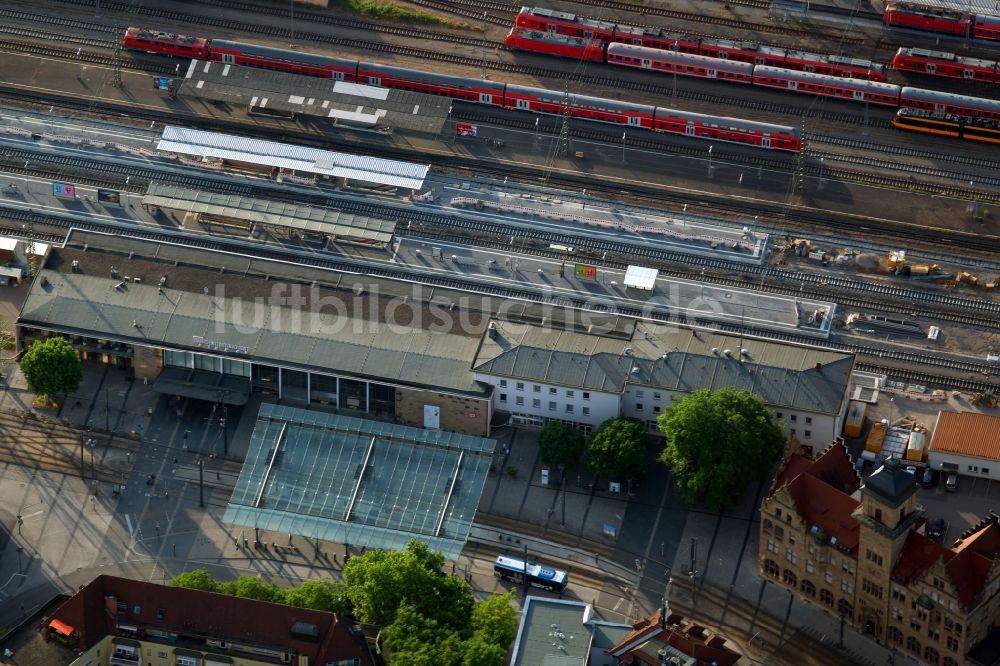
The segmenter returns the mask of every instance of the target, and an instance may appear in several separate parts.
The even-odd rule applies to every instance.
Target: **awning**
[[[70,638],[74,632],[74,628],[71,626],[57,619],[52,619],[48,626],[57,633]]]
[[[152,389],[161,394],[180,396],[210,402],[214,402],[232,406],[241,406],[248,403],[251,391],[250,378],[239,377],[212,372],[173,367],[166,367],[153,382]]]
[[[654,289],[659,270],[633,265],[629,265],[624,280],[624,286],[650,291]]]

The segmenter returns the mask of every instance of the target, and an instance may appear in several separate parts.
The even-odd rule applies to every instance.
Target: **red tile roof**
[[[725,638],[707,632],[704,628],[670,611],[661,625],[662,610],[658,610],[651,617],[642,619],[633,626],[633,630],[616,645],[608,650],[609,654],[617,658],[624,664],[634,664],[641,663],[655,665],[661,664],[654,653],[661,646],[668,645],[688,656],[695,658],[699,666],[707,666],[713,662],[721,666],[731,666],[739,661],[741,655],[725,646]]]
[[[998,516],[992,516],[965,534],[961,543],[954,548],[948,548],[914,531],[909,534],[891,577],[906,583],[918,579],[939,559],[943,560],[947,574],[955,588],[961,604],[966,608],[972,608],[985,585],[990,571],[1000,554],[1000,528],[997,524]]]
[[[815,461],[798,453],[793,453],[777,476],[769,497],[781,487],[787,486],[801,516],[810,525],[818,526],[831,537],[836,537],[836,547],[852,552],[857,549],[860,533],[860,525],[851,515],[860,504],[850,496],[861,486],[845,447],[839,443],[829,446]]]
[[[103,575],[96,578],[53,613],[54,618],[72,626],[80,633],[78,648],[87,650],[108,634],[117,634],[117,623],[168,630],[201,641],[211,638],[290,650],[307,657],[310,664],[323,664],[331,661],[358,658],[363,666],[372,666],[372,658],[363,637],[355,636],[348,623],[331,613]],[[308,640],[290,632],[295,622],[315,625],[319,632],[318,638]],[[115,602],[127,604],[127,611],[116,610]],[[157,614],[162,608],[164,620],[157,620]]]
[[[1000,461],[1000,417],[971,412],[960,412],[940,411],[929,448],[930,451],[942,451]]]

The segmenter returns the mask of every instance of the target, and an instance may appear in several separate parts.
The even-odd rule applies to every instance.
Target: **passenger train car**
[[[1000,145],[1000,122],[994,121],[972,121],[965,118],[944,114],[938,114],[916,109],[900,109],[891,124],[902,130],[992,144]]]
[[[606,44],[617,43],[660,49],[754,64],[772,66],[829,75],[885,81],[885,66],[863,59],[819,54],[750,43],[700,37],[627,25],[609,23],[579,16],[574,14],[524,6],[516,17],[513,31],[529,30],[536,34],[557,34],[593,40]],[[523,35],[508,42],[510,48],[548,53],[546,41],[542,40],[536,44],[530,37]],[[571,54],[554,53],[576,58]]]
[[[445,96],[469,102],[541,114],[562,114],[565,93],[487,80],[453,76],[349,59],[321,56],[223,40],[210,40],[205,58],[214,61],[330,78],[380,87],[395,88]],[[569,95],[568,109],[571,116],[601,122],[709,140],[745,144],[767,149],[796,152],[802,149],[800,131],[795,128],[746,120],[677,110],[580,95]],[[166,40],[160,53],[173,54],[176,49]]]
[[[1000,40],[1000,14],[994,7],[992,13],[981,13],[973,7],[972,3],[952,2],[945,0],[887,0],[882,20],[887,25],[924,30],[939,33],[990,40]]]
[[[751,84],[754,68],[751,64],[671,51],[667,51],[626,44],[614,43],[607,46],[607,62],[610,64],[704,78],[720,79],[736,83]]]
[[[998,72],[998,65],[996,61],[963,57],[952,53],[913,48],[899,48],[891,63],[894,69],[938,76],[990,83],[1000,83]]]

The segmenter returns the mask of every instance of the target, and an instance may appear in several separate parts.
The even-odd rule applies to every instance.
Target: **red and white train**
[[[977,2],[958,2],[946,0],[887,0],[882,18],[886,25],[917,29],[946,34],[990,40],[1000,40],[1000,14],[993,3]]]
[[[204,38],[193,38],[180,35],[143,29],[136,27],[131,27],[126,30],[123,44],[126,49],[163,53],[169,55],[205,59],[208,53],[208,40]]]
[[[892,61],[893,69],[937,76],[1000,84],[1000,74],[997,61],[964,57],[951,53],[913,48],[899,48]]]
[[[765,65],[834,76],[858,78],[885,82],[885,66],[865,59],[819,54],[750,43],[699,37],[595,20],[569,13],[540,8],[523,7],[516,17],[514,28],[505,42],[509,47],[570,57],[581,57],[580,52],[571,46],[563,51],[541,39],[522,37],[521,31],[569,36],[592,41],[603,49],[607,44],[621,43],[761,65]]]
[[[158,41],[130,42],[125,47],[155,53],[162,53],[341,80],[367,85],[402,89],[445,96],[469,102],[541,114],[562,115],[565,93],[488,80],[452,76],[343,58],[322,56],[224,40],[206,40],[204,56],[193,56],[179,51],[189,38],[183,38],[175,43],[161,33]],[[801,150],[801,135],[797,128],[594,97],[569,94],[569,113],[574,117],[626,127],[632,127],[708,140],[746,144],[769,150],[797,152]]]

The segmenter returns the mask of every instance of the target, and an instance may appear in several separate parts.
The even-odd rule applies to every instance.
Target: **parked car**
[[[865,459],[859,456],[856,460],[854,466],[856,472],[859,477],[861,477],[863,473],[865,467],[866,461]]]
[[[957,489],[957,487],[959,476],[957,472],[949,472],[946,477],[945,482],[945,488],[947,492],[955,492]]]
[[[913,475],[915,479],[917,475],[917,470],[915,466],[911,465],[904,466],[904,470],[908,473],[912,475]]]
[[[923,472],[921,476],[920,483],[923,488],[927,489],[936,487],[940,477],[938,472],[928,467]]]
[[[941,542],[945,534],[947,527],[946,521],[942,518],[938,517],[929,521],[926,531],[926,536]]]

